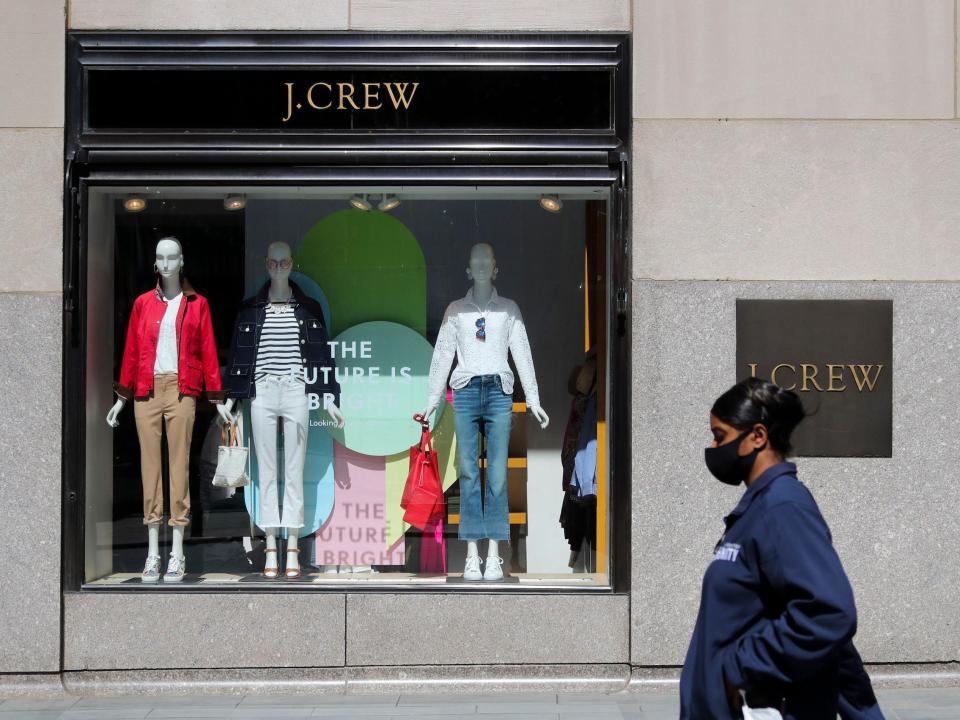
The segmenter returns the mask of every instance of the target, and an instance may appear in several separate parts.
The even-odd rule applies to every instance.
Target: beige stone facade
[[[454,0],[276,0],[268,5],[252,0],[35,0],[0,0],[0,312],[5,332],[0,335],[0,506],[8,509],[0,526],[0,675],[136,669],[253,667],[270,659],[242,640],[192,661],[173,645],[163,644],[148,664],[93,644],[106,633],[133,638],[133,618],[147,612],[159,629],[178,620],[183,607],[155,597],[67,595],[60,593],[61,511],[60,422],[62,326],[64,35],[68,30],[609,31],[633,34],[632,214],[634,345],[632,588],[630,596],[470,598],[471,615],[499,612],[527,634],[488,636],[472,656],[453,646],[437,665],[500,664],[508,675],[527,663],[538,678],[570,662],[594,665],[597,687],[608,687],[613,677],[645,677],[643,667],[680,665],[697,606],[699,577],[732,497],[700,472],[706,407],[733,374],[733,303],[737,297],[893,297],[895,326],[894,456],[889,459],[802,462],[853,580],[861,613],[859,644],[868,663],[955,663],[960,661],[960,579],[956,428],[960,417],[955,396],[960,290],[960,121],[957,109],[957,0],[523,0],[465,3]],[[314,644],[292,656],[299,667],[426,665],[417,613],[433,612],[448,625],[458,623],[457,595],[343,595],[296,599],[313,618],[302,627]],[[212,596],[190,596],[191,632],[208,633],[225,611]],[[246,599],[240,594],[229,598],[240,618],[257,602],[279,627],[286,613],[276,594]],[[397,615],[406,618],[403,637],[390,649],[377,645],[378,626]],[[578,640],[549,638],[551,612],[561,623],[590,618]],[[28,509],[38,523],[13,522],[10,508]],[[279,635],[263,650],[281,652]]]

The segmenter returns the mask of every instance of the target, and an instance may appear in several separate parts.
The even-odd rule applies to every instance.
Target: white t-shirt
[[[166,309],[160,325],[154,370],[154,374],[178,373],[178,357],[176,327],[176,322],[183,295],[181,291],[174,299],[166,301]]]

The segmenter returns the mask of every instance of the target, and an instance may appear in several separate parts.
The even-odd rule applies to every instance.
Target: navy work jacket
[[[770,467],[751,484],[732,513],[725,518],[726,529],[705,574],[698,617],[681,676],[681,720],[729,720],[735,717],[726,698],[724,679],[753,696],[771,700],[762,704],[782,709],[785,720],[835,720],[838,712],[841,660],[856,630],[856,612],[852,590],[832,543],[831,534],[810,492],[797,480],[795,464],[786,462]]]

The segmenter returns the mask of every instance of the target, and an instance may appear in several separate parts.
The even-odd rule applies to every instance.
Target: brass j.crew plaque
[[[797,454],[802,456],[869,457],[892,457],[892,300],[759,300],[737,299],[737,381],[754,375],[799,393],[809,416],[796,430],[794,441]]]

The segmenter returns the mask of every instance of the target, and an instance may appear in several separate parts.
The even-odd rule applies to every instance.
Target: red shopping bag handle
[[[414,421],[419,422],[422,428],[420,447],[421,451],[428,452],[433,452],[432,441],[429,428],[429,423],[424,415],[418,413],[413,416]]]

